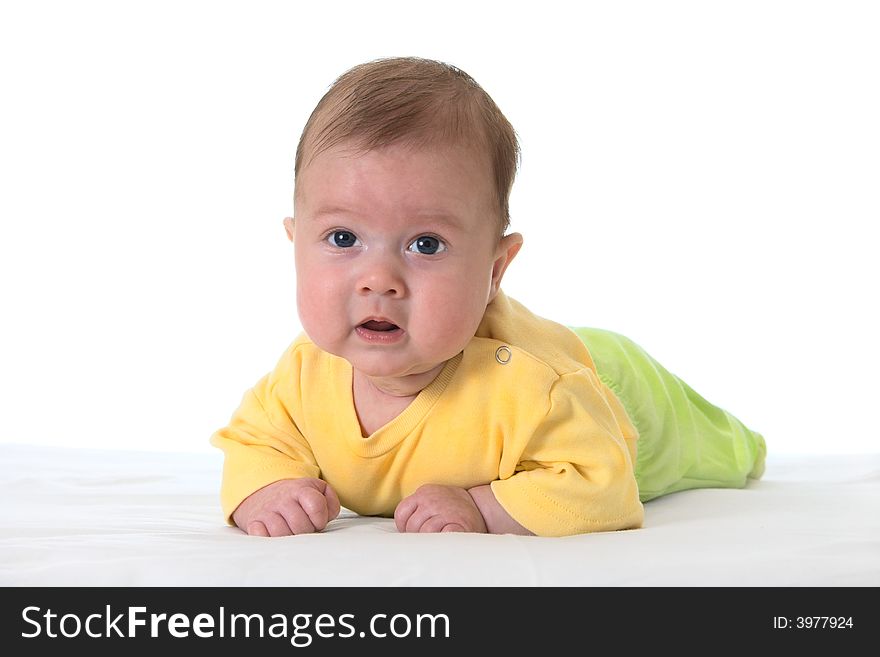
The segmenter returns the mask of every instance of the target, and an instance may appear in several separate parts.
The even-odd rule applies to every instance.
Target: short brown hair
[[[520,158],[520,150],[515,130],[489,95],[464,71],[447,63],[414,57],[381,58],[355,66],[339,77],[317,104],[304,127],[296,152],[295,178],[306,164],[305,157],[308,150],[309,159],[341,142],[352,140],[367,151],[404,140],[422,148],[439,143],[474,145],[485,150],[491,163],[502,236],[509,225],[509,197]]]

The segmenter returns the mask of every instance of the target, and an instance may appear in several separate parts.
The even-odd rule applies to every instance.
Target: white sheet
[[[184,586],[253,585],[376,586],[499,586],[758,585],[878,586],[880,575],[880,454],[858,455],[776,457],[771,453],[765,478],[743,490],[703,490],[683,492],[647,503],[644,529],[557,538],[456,534],[400,535],[390,519],[362,518],[346,511],[321,534],[269,539],[249,537],[223,524],[217,496],[222,456],[35,447],[0,443],[0,490],[5,501],[0,512],[0,584],[7,586],[82,585]]]

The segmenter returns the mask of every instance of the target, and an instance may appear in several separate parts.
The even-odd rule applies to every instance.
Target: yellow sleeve
[[[232,524],[231,516],[240,503],[252,493],[269,484],[284,479],[320,476],[320,470],[308,444],[296,426],[285,403],[285,384],[298,379],[289,376],[291,350],[289,350],[275,371],[265,376],[251,389],[246,392],[240,405],[226,427],[215,432],[210,439],[211,444],[221,449],[225,454],[221,488],[221,504],[227,523]]]
[[[510,477],[492,482],[491,488],[500,505],[521,525],[540,536],[557,536],[641,527],[643,511],[634,474],[635,445],[636,435],[625,415],[618,417],[615,398],[601,383],[591,369],[584,369],[560,376],[551,389],[548,407],[524,447],[515,473]]]

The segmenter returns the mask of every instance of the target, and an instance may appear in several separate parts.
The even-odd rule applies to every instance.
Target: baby
[[[641,527],[644,501],[673,491],[706,486],[740,487],[763,471],[764,438],[700,397],[628,339],[606,331],[569,328],[535,315],[501,291],[502,278],[524,243],[520,233],[508,233],[508,200],[520,153],[515,131],[489,96],[468,74],[444,63],[416,58],[391,58],[358,65],[340,77],[319,102],[305,126],[296,152],[294,216],[283,221],[295,254],[298,312],[304,331],[283,354],[275,369],[248,391],[228,426],[216,432],[210,442],[226,452],[221,497],[226,520],[252,535],[279,536],[320,531],[339,513],[341,505],[363,515],[393,516],[400,532],[485,532],[557,536]]]

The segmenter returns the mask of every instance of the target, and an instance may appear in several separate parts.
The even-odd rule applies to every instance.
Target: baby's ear
[[[287,217],[283,220],[283,224],[289,240],[293,243],[294,237],[294,218],[290,217]]]
[[[506,270],[521,248],[523,244],[523,238],[521,234],[517,233],[512,233],[502,238],[496,250],[495,259],[493,266],[492,277],[492,285],[490,291],[490,301],[494,298],[500,288],[501,281]]]

